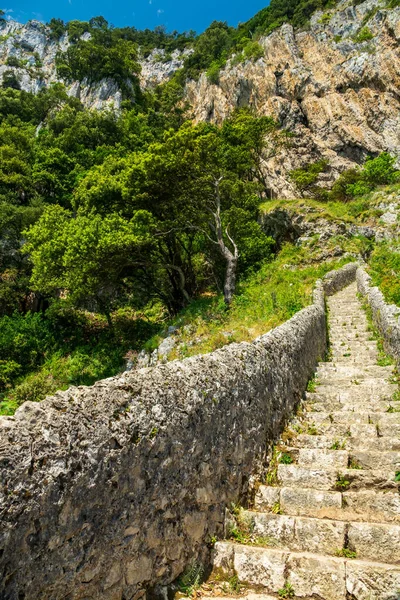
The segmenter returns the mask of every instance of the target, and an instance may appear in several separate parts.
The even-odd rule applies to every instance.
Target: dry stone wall
[[[357,279],[358,291],[365,299],[372,312],[373,319],[380,332],[383,337],[385,349],[395,360],[398,367],[400,367],[400,308],[395,305],[386,303],[383,295],[379,288],[371,286],[371,278],[361,266],[357,271]]]
[[[323,282],[319,282],[314,293],[314,302],[287,322],[251,343],[232,344],[213,353],[129,373],[102,381],[91,387],[70,388],[38,404],[27,402],[11,417],[0,417],[0,599],[5,600],[138,600],[147,591],[170,584],[192,560],[208,561],[208,543],[213,535],[222,535],[225,509],[230,502],[238,502],[248,491],[254,478],[260,473],[269,446],[278,435],[305,389],[307,382],[326,350],[327,341]],[[328,292],[347,283],[356,271],[348,267],[324,280]]]

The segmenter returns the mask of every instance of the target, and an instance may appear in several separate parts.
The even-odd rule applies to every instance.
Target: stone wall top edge
[[[38,416],[50,411],[58,411],[63,410],[62,405],[70,405],[72,400],[83,410],[95,395],[102,398],[106,395],[111,401],[113,396],[125,391],[127,396],[140,389],[149,390],[151,380],[158,390],[162,390],[162,382],[171,379],[179,379],[181,385],[190,378],[194,378],[197,383],[202,382],[204,374],[211,373],[217,374],[223,378],[228,368],[232,368],[245,360],[251,363],[260,358],[260,352],[267,354],[278,350],[278,345],[286,348],[287,342],[292,341],[294,346],[306,329],[317,319],[321,317],[324,310],[323,282],[319,279],[315,285],[313,299],[313,303],[298,312],[287,321],[251,342],[232,343],[210,353],[196,356],[117,375],[97,382],[91,386],[72,387],[65,391],[58,392],[39,403],[27,402],[20,406],[13,417],[0,416],[0,429],[7,429],[14,422],[22,423],[26,419],[30,420],[34,414]],[[107,408],[99,405],[96,413]],[[331,273],[340,273],[341,269]],[[159,402],[163,401],[161,393]],[[112,409],[110,405],[108,412]]]

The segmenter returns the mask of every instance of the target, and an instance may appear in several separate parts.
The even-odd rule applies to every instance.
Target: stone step
[[[332,423],[329,421],[316,424],[312,419],[313,413],[307,413],[307,418],[311,418],[311,423],[308,421],[298,421],[297,424],[292,424],[297,428],[293,430],[293,434],[289,439],[294,439],[298,435],[304,432],[304,434],[313,436],[318,435],[331,436],[336,439],[340,439],[351,436],[356,437],[361,437],[366,436],[371,438],[378,437],[378,426],[373,424],[351,423],[341,423],[343,424]]]
[[[395,405],[396,400],[392,400],[394,396],[392,387],[370,391],[360,386],[353,386],[335,390],[331,387],[329,391],[320,391],[321,387],[318,387],[316,392],[306,392],[305,398],[308,403],[323,402],[338,402],[343,405],[347,403],[354,404],[364,402],[374,404],[378,402],[392,403]]]
[[[321,395],[327,395],[356,394],[361,396],[381,398],[392,397],[398,390],[398,385],[390,383],[384,379],[367,379],[365,378],[345,380],[337,378],[333,384],[321,379],[317,381],[316,392]]]
[[[315,392],[306,392],[305,398],[307,402],[318,402],[335,401],[343,404],[347,402],[353,403],[370,402],[395,402],[393,399],[396,389],[389,385],[384,387],[376,388],[371,389],[361,385],[355,386],[352,385],[339,388],[334,388],[330,386],[325,388],[318,386]]]
[[[378,365],[369,366],[361,365],[357,367],[354,367],[330,364],[320,365],[317,369],[317,377],[319,378],[322,376],[331,374],[338,377],[339,379],[344,376],[351,379],[358,378],[366,378],[370,377],[383,378],[390,378],[393,374],[393,367],[389,366],[376,366]]]
[[[345,366],[356,366],[361,363],[365,366],[375,366],[377,358],[376,355],[378,353],[364,353],[361,355],[358,353],[351,353],[351,351],[346,351],[336,351],[331,354],[332,358],[332,365]]]
[[[385,490],[398,490],[400,487],[400,482],[396,482],[396,474],[394,470],[372,470],[352,468],[338,469],[331,469],[310,467],[310,468],[300,466],[296,464],[278,464],[277,475],[278,482],[281,487],[298,487],[330,491],[358,490],[362,489]]]
[[[364,411],[359,411],[358,413],[339,411],[333,411],[331,412],[322,412],[304,413],[304,420],[310,423],[314,423],[317,428],[319,424],[324,423],[351,425],[356,423],[363,424],[376,424],[379,428],[387,426],[390,427],[393,425],[400,425],[400,412],[390,413],[383,413]]]
[[[394,564],[400,564],[400,525],[376,523],[363,523],[328,520],[305,517],[297,517],[250,511],[245,511],[242,516],[248,524],[252,533],[252,539],[259,545],[298,552],[308,552],[329,555],[336,555],[340,549],[346,547],[356,553],[358,559],[375,560],[379,556],[379,560]]]
[[[377,401],[372,400],[370,401],[360,401],[346,402],[330,400],[321,401],[319,402],[306,403],[305,407],[308,412],[327,412],[338,411],[340,410],[344,412],[358,412],[359,410],[371,412],[390,412],[397,409],[397,405],[389,400]]]
[[[353,437],[348,435],[342,436],[332,436],[300,434],[296,437],[290,440],[290,444],[291,448],[318,449],[332,450],[334,446],[347,451],[358,450],[366,450],[376,452],[396,451],[400,453],[400,438],[377,437],[376,426],[372,426],[372,437]]]
[[[317,383],[317,388],[325,386],[330,388],[334,387],[335,389],[347,387],[351,389],[358,385],[362,389],[376,390],[377,391],[381,388],[385,388],[385,391],[391,388],[393,394],[399,387],[395,384],[391,384],[386,377],[378,378],[376,377],[362,376],[354,378],[343,375],[336,375],[332,374],[330,375],[324,375],[318,378]]]
[[[278,594],[282,598],[282,590],[289,589],[293,590],[292,598],[317,598],[321,600],[345,600],[351,597],[361,600],[371,600],[396,599],[397,590],[400,589],[400,567],[395,565],[319,555],[308,552],[293,552],[282,550],[241,545],[228,542],[217,542],[214,551],[214,567],[220,576],[228,577],[235,572],[240,582],[270,594]]]
[[[400,522],[400,496],[398,492],[390,490],[386,491],[366,490],[344,492],[319,490],[309,488],[260,486],[255,496],[255,509],[277,512],[288,515],[344,520],[379,522]]]
[[[355,464],[360,468],[370,470],[377,470],[382,469],[387,470],[400,471],[400,451],[375,451],[367,449],[357,449],[349,450],[339,447],[347,440],[338,440],[338,445],[336,449],[314,448],[298,448],[291,446],[283,446],[285,452],[291,456],[294,462],[300,466],[304,467],[308,467],[332,469],[344,469],[351,466],[351,464]]]
[[[300,552],[306,551],[331,555],[335,555],[336,550],[343,548],[345,543],[346,523],[342,521],[335,521],[283,515],[246,511],[243,516],[250,525],[252,536],[258,545]]]

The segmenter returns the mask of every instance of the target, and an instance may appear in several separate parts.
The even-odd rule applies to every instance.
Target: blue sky
[[[139,29],[152,28],[161,24],[166,26],[168,30],[176,29],[180,31],[192,29],[201,32],[214,20],[226,20],[230,24],[235,26],[241,21],[245,21],[262,8],[268,4],[268,0],[219,0],[202,0],[194,2],[181,0],[76,0],[45,0],[8,0],[8,4],[4,7],[12,18],[23,22],[34,18],[46,21],[53,17],[59,17],[65,20],[77,19],[82,20],[87,20],[96,15],[102,15],[111,23],[117,26],[133,25]]]

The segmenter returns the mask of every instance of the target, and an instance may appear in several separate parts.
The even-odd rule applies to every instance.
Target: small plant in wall
[[[340,548],[335,551],[335,556],[350,559],[356,559],[357,555],[355,551],[353,551],[348,548]]]
[[[294,589],[292,585],[288,582],[286,582],[283,588],[279,590],[278,589],[278,594],[279,598],[285,598],[285,599],[289,598],[293,598],[295,595]]]
[[[202,578],[204,574],[204,570],[203,566],[196,562],[192,562],[186,570],[178,579],[176,583],[178,591],[190,597],[200,586]]]

